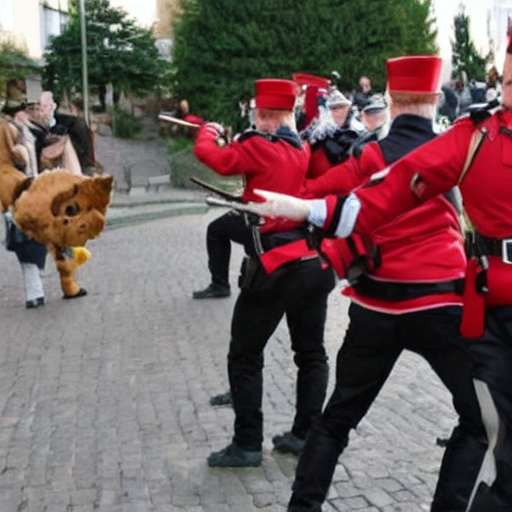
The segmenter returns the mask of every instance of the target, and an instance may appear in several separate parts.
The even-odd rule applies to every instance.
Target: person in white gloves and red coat
[[[350,324],[338,356],[335,388],[320,418],[312,426],[297,468],[288,512],[319,511],[327,493],[338,458],[348,442],[348,435],[366,413],[386,380],[402,350],[407,349],[418,353],[426,359],[452,394],[459,421],[448,442],[431,508],[432,512],[465,512],[471,503],[471,512],[512,510],[507,497],[512,478],[501,480],[499,464],[496,508],[491,500],[481,509],[479,493],[493,494],[490,486],[476,488],[488,443],[485,432],[472,374],[479,366],[472,365],[471,354],[478,346],[468,343],[459,333],[467,261],[459,224],[459,216],[450,196],[442,195],[458,183],[477,121],[470,119],[461,122],[443,136],[427,137],[416,150],[411,138],[424,123],[432,123],[439,91],[440,58],[428,56],[394,58],[387,62],[388,82],[391,104],[406,103],[409,116],[419,116],[408,131],[410,138],[401,148],[395,144],[366,145],[358,161],[349,161],[340,172],[338,181],[332,172],[330,190],[337,194],[321,199],[304,200],[256,190],[266,201],[248,206],[253,212],[307,222],[320,229],[324,238],[316,247],[343,277],[348,277],[353,285],[344,292],[351,297]],[[500,126],[510,113],[503,109],[494,117],[493,137],[484,143],[466,178],[494,151],[498,166],[505,154],[491,146]],[[499,216],[504,231],[484,231],[487,237],[512,236],[512,202],[509,195],[505,216]],[[486,218],[504,198],[489,197],[484,206]],[[479,230],[481,215],[468,206],[468,213]],[[511,409],[503,409],[504,433]],[[502,366],[508,361],[503,339]],[[466,179],[460,185],[466,198],[468,192]],[[478,362],[483,368],[495,358]],[[501,374],[510,385],[510,372]],[[488,339],[497,343],[495,330]],[[509,186],[512,191],[512,175],[510,171]],[[510,476],[506,464],[504,476]],[[390,165],[384,173],[377,171]],[[474,119],[486,114],[476,113]],[[495,368],[487,374],[496,375]],[[505,144],[505,132],[500,144]],[[365,186],[373,172],[373,179]]]

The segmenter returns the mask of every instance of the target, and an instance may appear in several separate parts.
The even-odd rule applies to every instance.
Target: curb
[[[128,206],[111,206],[107,212],[107,218],[106,229],[113,229],[129,225],[141,223],[177,215],[200,214],[206,213],[209,209],[208,205],[199,203],[174,202],[176,203],[150,203]]]

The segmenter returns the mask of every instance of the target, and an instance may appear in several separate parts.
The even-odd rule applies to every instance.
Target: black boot
[[[245,450],[240,447],[234,441],[225,448],[217,452],[212,452],[207,460],[208,466],[213,467],[256,467],[261,465],[262,457],[262,451],[251,451]]]
[[[304,448],[305,443],[305,439],[302,439],[293,434],[290,430],[281,434],[277,435],[272,438],[275,450],[281,453],[290,453],[294,455],[299,456],[302,452]]]
[[[231,296],[230,285],[220,285],[215,283],[211,283],[208,287],[202,290],[194,291],[193,296],[194,299],[215,298],[222,298]]]
[[[210,398],[210,404],[214,406],[231,405],[232,405],[232,398],[231,393],[232,392],[228,391],[227,392],[218,394],[211,397]]]

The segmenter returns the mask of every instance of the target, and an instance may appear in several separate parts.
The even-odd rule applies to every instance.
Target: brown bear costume
[[[81,260],[74,256],[73,246],[83,246],[90,239],[97,238],[104,228],[106,221],[106,211],[111,199],[113,180],[112,176],[75,176],[64,170],[45,171],[34,178],[28,178],[13,165],[15,152],[12,131],[4,120],[0,118],[0,200],[2,211],[11,210],[14,220],[21,231],[40,243],[45,245],[54,258],[60,277],[62,289],[66,298],[84,295],[85,291],[78,284],[75,279],[75,271]]]

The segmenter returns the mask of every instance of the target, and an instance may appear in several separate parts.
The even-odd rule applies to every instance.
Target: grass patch
[[[227,177],[221,176],[197,160],[193,152],[193,142],[189,139],[173,138],[168,140],[168,145],[171,167],[171,183],[174,187],[187,189],[204,190],[190,181],[190,177],[193,176],[203,180],[231,193],[238,194],[243,190],[243,182],[241,176],[233,176]]]
[[[142,131],[142,122],[129,112],[116,106],[112,110],[111,116],[112,120],[112,130],[114,136],[123,139],[135,139]]]

